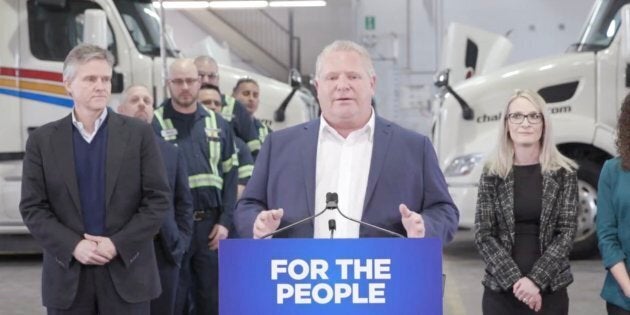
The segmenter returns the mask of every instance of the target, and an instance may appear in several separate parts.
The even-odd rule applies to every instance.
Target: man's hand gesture
[[[276,230],[279,226],[284,212],[282,208],[278,209],[266,210],[259,213],[255,220],[253,228],[253,238],[257,239]]]

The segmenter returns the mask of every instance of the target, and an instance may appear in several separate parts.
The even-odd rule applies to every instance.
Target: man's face
[[[350,51],[333,51],[323,56],[320,72],[315,83],[322,114],[328,123],[333,127],[350,128],[359,128],[368,121],[371,114],[371,100],[374,95],[375,77],[368,75],[366,63],[357,52]]]
[[[246,82],[240,84],[233,97],[243,104],[252,116],[257,110],[259,105],[259,87],[255,84],[251,82]]]
[[[200,90],[199,95],[199,102],[203,104],[207,108],[217,113],[221,111],[222,102],[220,93],[213,89],[206,89],[208,88]]]
[[[108,103],[111,93],[111,85],[112,69],[105,60],[93,59],[85,63],[77,65],[74,77],[69,79],[68,81],[64,81],[64,85],[68,93],[72,98],[76,107],[91,111],[98,112],[104,110]]]
[[[123,103],[120,104],[118,108],[119,113],[128,116],[138,118],[148,123],[152,121],[154,112],[153,107],[153,99],[148,90],[145,87],[137,86],[131,88],[127,91],[126,98]]]
[[[211,62],[203,61],[195,63],[197,67],[198,74],[202,84],[209,84],[219,86],[219,79],[218,64]]]
[[[171,68],[168,84],[172,99],[173,102],[182,107],[189,107],[195,104],[198,94],[200,86],[199,80],[196,69],[192,63],[183,63],[178,66]]]

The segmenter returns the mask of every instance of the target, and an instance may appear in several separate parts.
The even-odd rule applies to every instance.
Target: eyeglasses
[[[213,105],[218,107],[222,106],[222,102],[219,100],[208,99],[206,100],[201,100],[200,102],[204,105],[212,106]]]
[[[184,83],[189,86],[194,84],[198,82],[199,79],[197,78],[187,78],[181,79],[183,78],[179,78],[175,79],[170,79],[169,81],[173,84],[179,86],[183,86],[184,84]]]
[[[218,78],[219,74],[215,72],[207,73],[202,72],[198,72],[199,77],[203,79],[203,77],[208,77],[210,79]]]
[[[541,123],[543,119],[543,115],[540,113],[534,113],[534,112],[527,114],[517,112],[515,113],[511,113],[507,115],[507,119],[508,118],[510,123],[517,124],[521,124],[524,120],[526,116],[528,121],[531,124],[537,124]]]

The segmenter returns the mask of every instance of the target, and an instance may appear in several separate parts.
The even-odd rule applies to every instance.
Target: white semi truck
[[[433,128],[433,141],[451,193],[461,213],[460,226],[471,228],[474,224],[478,181],[488,154],[496,142],[497,128],[504,120],[503,108],[510,95],[517,89],[531,89],[539,92],[549,105],[554,125],[555,140],[560,151],[578,163],[579,190],[578,229],[573,251],[574,256],[590,255],[597,250],[595,224],[597,209],[597,183],[603,162],[616,154],[615,139],[616,120],[621,103],[630,90],[630,10],[629,1],[611,0],[596,0],[578,42],[564,54],[515,64],[476,74],[474,69],[487,60],[482,59],[497,53],[477,45],[473,37],[460,42],[464,54],[458,64],[452,63],[457,83],[449,83],[448,71],[443,71],[436,76],[436,85],[443,88],[434,101],[435,117]]]
[[[71,48],[83,41],[84,31],[90,24],[90,15],[84,12],[89,9],[103,11],[106,18],[106,47],[116,58],[112,82],[113,108],[117,106],[117,98],[124,88],[132,84],[142,84],[152,88],[157,104],[164,98],[163,87],[163,63],[160,52],[160,17],[149,0],[0,0],[0,77],[0,252],[19,252],[38,251],[37,247],[30,247],[28,233],[23,223],[18,209],[21,181],[21,161],[29,131],[46,123],[69,114],[72,103],[62,84],[62,63]],[[261,104],[256,115],[276,130],[308,120],[316,115],[318,107],[314,97],[305,89],[296,84],[289,85],[263,76],[226,66],[220,66],[222,90],[230,94],[237,79],[247,76],[258,80],[261,90]],[[181,55],[167,37],[164,46],[167,63]]]

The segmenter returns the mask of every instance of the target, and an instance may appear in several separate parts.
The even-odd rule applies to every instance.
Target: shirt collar
[[[108,114],[108,108],[105,108],[95,122],[94,129],[96,132],[106,118]],[[83,123],[78,120],[75,113],[76,108],[73,108],[71,112],[72,118],[72,122],[73,124],[81,129],[85,129]]]
[[[373,109],[372,109],[370,118],[366,124],[360,128],[350,133],[350,135],[357,133],[368,133],[368,139],[371,143],[374,135],[375,123],[375,113]],[[343,139],[343,137],[331,126],[329,124],[323,116],[324,115],[320,115],[320,124],[319,133],[321,136],[323,132],[327,132]]]

